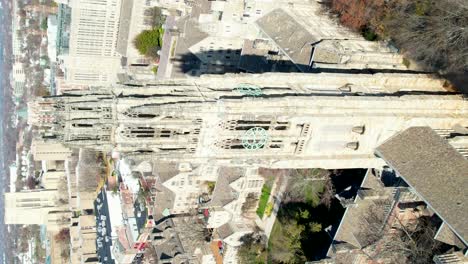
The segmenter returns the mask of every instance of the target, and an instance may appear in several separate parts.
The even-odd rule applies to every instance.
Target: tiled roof
[[[441,137],[429,127],[412,127],[396,135],[385,142],[376,149],[376,154],[382,158],[420,195],[431,208],[435,210],[440,217],[463,239],[466,245],[468,238],[468,225],[466,225],[466,219],[468,219],[468,212],[467,208],[468,196],[467,188],[468,184],[468,161],[444,139]]]
[[[218,237],[219,235],[220,239],[224,239],[228,237],[234,233],[235,232],[230,223],[227,223],[221,226],[217,229]]]
[[[272,11],[255,22],[265,34],[280,47],[283,52],[292,60],[301,71],[306,72],[308,69],[312,53],[312,44],[320,40],[316,38],[292,17],[280,8]]]
[[[218,206],[223,207],[238,198],[238,194],[229,184],[233,182],[243,176],[245,172],[244,169],[240,168],[225,167],[221,167],[219,172],[218,182],[217,180],[210,204],[210,206]]]

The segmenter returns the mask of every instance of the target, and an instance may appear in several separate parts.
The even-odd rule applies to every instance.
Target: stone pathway
[[[269,238],[274,224],[276,220],[277,214],[279,210],[284,193],[286,189],[288,180],[287,177],[283,177],[283,178],[278,180],[275,184],[276,185],[277,183],[281,184],[279,189],[276,193],[272,193],[271,198],[275,197],[277,198],[272,200],[274,200],[274,204],[273,208],[272,213],[269,217],[264,218],[263,221],[264,231],[267,237]],[[276,186],[273,186],[272,190],[276,190]]]

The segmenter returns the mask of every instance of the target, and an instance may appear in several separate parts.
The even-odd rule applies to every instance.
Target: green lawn
[[[267,206],[268,202],[270,196],[273,183],[273,181],[266,181],[262,188],[262,192],[260,197],[259,202],[258,208],[256,212],[259,217],[262,218],[264,214],[266,206]]]

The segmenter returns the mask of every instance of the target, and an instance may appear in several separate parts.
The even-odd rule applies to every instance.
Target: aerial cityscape
[[[281,264],[468,264],[468,0],[33,0],[0,0],[0,34],[1,114],[0,243],[1,263],[8,264]]]

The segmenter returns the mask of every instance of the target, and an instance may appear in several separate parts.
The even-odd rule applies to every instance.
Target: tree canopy
[[[399,0],[394,1],[374,0],[329,0],[325,2],[333,13],[337,14],[341,23],[346,26],[361,32],[365,38],[371,40],[377,38],[391,41],[411,59],[417,62],[423,69],[431,71],[438,71],[442,73],[468,73],[468,26],[468,2],[464,0],[417,0],[413,1]]]
[[[162,44],[162,38],[164,31],[162,28],[154,28],[154,29],[142,31],[139,35],[137,35],[133,42],[135,47],[139,52],[139,53],[148,57],[154,58],[158,58],[158,52],[161,48]]]

